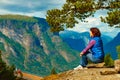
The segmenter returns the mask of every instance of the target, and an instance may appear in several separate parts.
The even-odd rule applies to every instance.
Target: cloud
[[[45,11],[40,11],[36,12],[26,13],[22,14],[28,16],[33,16],[42,18],[46,18],[45,13],[46,15]]]
[[[86,32],[89,32],[89,29],[92,27],[98,27],[103,34],[106,35],[110,36],[111,37],[115,37],[118,33],[119,31],[120,33],[120,29],[108,26],[108,24],[101,22],[100,17],[101,16],[106,16],[107,15],[107,11],[104,11],[100,10],[96,12],[94,17],[90,17],[85,19],[88,21],[87,23],[83,22],[78,21],[80,22],[74,26],[76,27],[67,29],[70,30],[72,30],[80,33],[88,31]]]
[[[11,1],[9,0],[0,0],[1,5],[5,5],[12,4],[17,3],[12,0]]]
[[[33,16],[37,17],[46,18],[46,14],[47,10],[58,8],[58,9],[62,8],[62,6],[65,2],[67,0],[0,0],[0,14],[17,14],[29,16]],[[80,22],[79,20],[79,24],[76,24],[74,28],[70,29],[70,28],[67,30],[73,30],[78,32],[82,32],[89,31],[90,27],[98,27],[102,32],[103,33],[109,35],[113,37],[114,36],[119,32],[120,32],[120,30],[118,29],[109,27],[107,24],[101,22],[100,20],[100,16],[101,16],[105,17],[107,14],[107,10],[100,10],[96,12],[94,16],[95,17],[90,17],[86,19],[88,22],[89,23]]]
[[[5,14],[5,12],[7,12],[6,15],[7,13],[16,14],[26,14],[34,16],[36,16],[43,15],[39,17],[41,17],[45,18],[46,12],[48,10],[56,8],[61,8],[63,4],[64,2],[65,4],[65,0],[0,0],[0,5],[1,3],[0,8],[0,10],[4,10],[5,11],[0,13],[1,14]]]

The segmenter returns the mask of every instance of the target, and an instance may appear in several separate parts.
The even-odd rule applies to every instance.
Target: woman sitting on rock
[[[104,54],[103,47],[103,43],[101,39],[101,34],[99,29],[95,27],[91,27],[93,28],[90,28],[90,35],[91,39],[90,39],[89,43],[85,49],[83,49],[83,50],[80,54],[81,60],[80,61],[80,65],[75,68],[74,69],[74,70],[78,69],[82,69],[86,67],[88,63],[88,59],[89,60],[94,63],[100,63],[104,61]]]

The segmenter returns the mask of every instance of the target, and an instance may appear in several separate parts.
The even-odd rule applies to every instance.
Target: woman
[[[90,36],[91,38],[88,45],[87,46],[80,54],[81,57],[80,64],[78,67],[74,68],[74,70],[78,69],[82,69],[87,66],[88,62],[88,60],[92,61],[94,63],[99,63],[104,61],[104,54],[103,47],[103,43],[101,39],[101,34],[99,29],[95,27],[91,28],[90,29]]]

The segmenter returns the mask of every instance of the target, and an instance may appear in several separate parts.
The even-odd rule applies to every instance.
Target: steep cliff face
[[[50,74],[50,72],[53,67],[57,68],[57,70],[58,72],[70,69],[74,67],[79,59],[77,52],[72,49],[65,43],[62,40],[58,35],[55,35],[49,31],[49,26],[46,21],[45,19],[40,18],[36,18],[24,16],[16,15],[1,15],[0,18],[0,49],[2,50],[3,54],[3,59],[9,64],[13,64],[18,68],[19,68],[24,71],[43,76]],[[68,65],[73,65],[71,66]]]

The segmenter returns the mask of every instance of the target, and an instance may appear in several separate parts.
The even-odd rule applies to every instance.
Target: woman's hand
[[[82,51],[80,54],[80,58],[83,54],[83,53]]]

